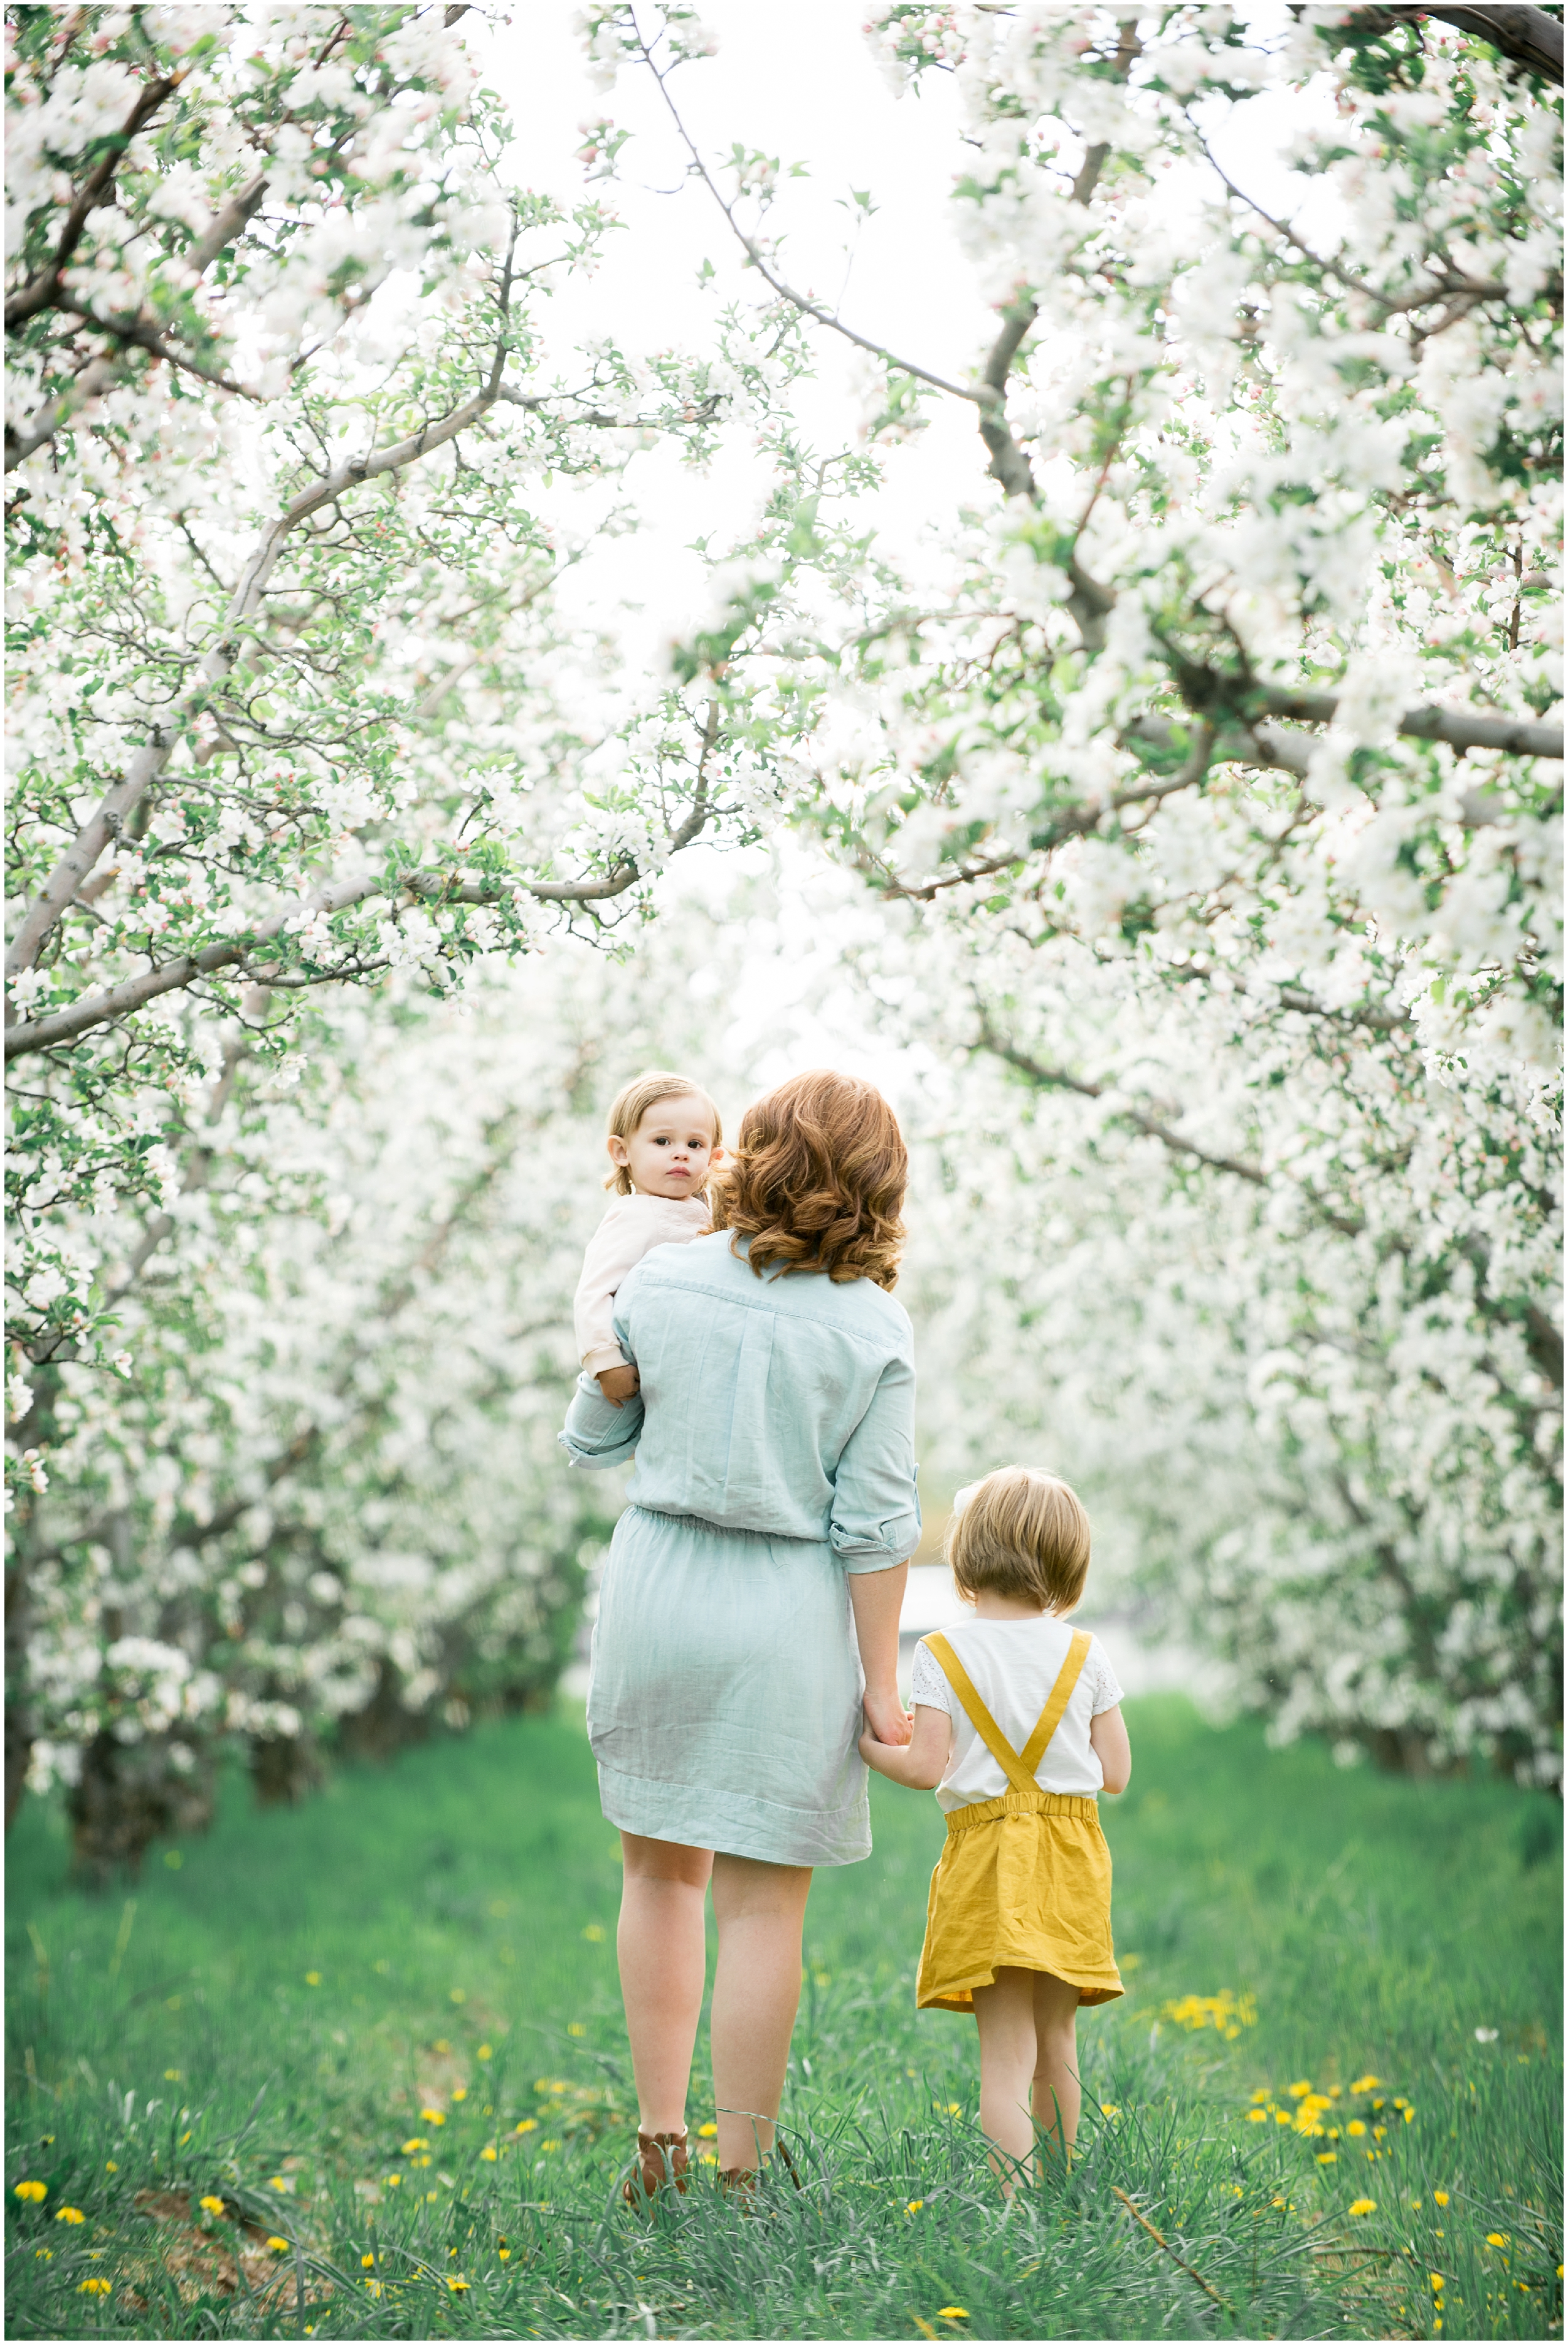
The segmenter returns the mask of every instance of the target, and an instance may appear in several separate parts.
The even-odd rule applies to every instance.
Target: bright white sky
[[[681,68],[671,86],[686,125],[711,164],[737,143],[807,168],[807,178],[786,182],[773,221],[786,229],[785,264],[793,281],[838,310],[861,332],[954,380],[965,380],[995,333],[995,314],[978,296],[952,226],[951,182],[966,163],[956,89],[947,75],[927,75],[920,90],[896,98],[870,57],[856,0],[711,0],[703,18],[719,37],[716,56]],[[754,302],[762,289],[708,192],[687,177],[686,158],[651,75],[628,68],[606,93],[591,77],[567,0],[519,0],[509,23],[490,30],[487,79],[509,105],[519,132],[509,166],[518,183],[571,204],[583,193],[582,126],[606,115],[632,133],[614,184],[596,190],[625,221],[596,274],[570,282],[551,303],[551,340],[561,355],[592,337],[610,334],[631,353],[710,347],[717,311],[733,299]],[[629,661],[658,667],[670,637],[706,604],[702,563],[686,549],[709,532],[721,543],[743,533],[763,491],[763,470],[745,450],[732,451],[699,477],[666,450],[637,458],[629,479],[644,527],[575,575],[570,592],[601,620],[608,604],[642,604],[623,634]],[[994,496],[969,405],[933,399],[928,431],[887,459],[887,484],[866,515],[905,550],[960,507]],[[1299,100],[1288,123],[1276,98],[1220,109],[1211,131],[1229,174],[1275,212],[1297,210],[1304,192],[1278,160],[1288,133],[1302,117]],[[819,384],[802,397],[801,413],[827,445],[842,444],[867,361],[826,330],[818,334]],[[851,188],[870,189],[876,209],[848,256]],[[1284,23],[1283,0],[1260,0],[1246,13],[1260,36]],[[697,280],[704,259],[718,273],[705,289]]]

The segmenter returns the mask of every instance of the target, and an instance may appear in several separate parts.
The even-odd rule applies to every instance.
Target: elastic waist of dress
[[[724,1538],[754,1539],[769,1543],[817,1547],[826,1547],[829,1543],[825,1533],[819,1538],[802,1538],[789,1534],[722,1523],[693,1514],[670,1512],[642,1502],[634,1502],[626,1508],[627,1514],[639,1514],[662,1524],[668,1524]]]
[[[1014,1814],[1034,1813],[1066,1816],[1098,1822],[1098,1801],[1092,1796],[1062,1794],[1036,1790],[1030,1792],[1011,1790],[1001,1797],[970,1804],[947,1812],[947,1832],[963,1831]]]

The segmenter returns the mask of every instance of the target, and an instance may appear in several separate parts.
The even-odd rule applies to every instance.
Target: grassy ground
[[[941,1838],[933,1802],[875,1783],[876,1853],[869,1864],[819,1877],[809,1912],[807,1979],[785,2117],[801,2185],[772,2185],[754,2220],[700,2185],[650,2227],[618,2206],[631,2117],[612,1954],[619,1871],[580,1728],[569,1716],[495,1726],[339,1782],[298,1812],[253,1813],[237,1786],[212,1836],[167,1852],[127,1895],[96,1901],[66,1888],[60,1821],[35,1804],[11,1847],[7,2327],[12,2336],[755,2337],[1550,2336],[1561,2330],[1558,1811],[1490,1785],[1421,1785],[1336,1770],[1316,1747],[1270,1755],[1251,1726],[1210,1731],[1179,1700],[1130,1703],[1136,1786],[1107,1812],[1129,1995],[1080,2025],[1091,2111],[1077,2170],[1001,2212],[976,2135],[973,2024],[911,2009],[926,1876]]]

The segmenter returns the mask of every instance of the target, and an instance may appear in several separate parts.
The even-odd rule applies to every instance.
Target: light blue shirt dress
[[[855,1863],[871,1853],[865,1768],[857,1752],[863,1685],[845,1575],[887,1569],[912,1554],[921,1528],[912,1447],[915,1386],[910,1323],[900,1304],[868,1279],[835,1284],[821,1274],[756,1276],[725,1232],[654,1249],[628,1275],[615,1300],[615,1335],[640,1374],[641,1394],[616,1409],[583,1373],[560,1439],[575,1465],[596,1469],[636,1461],[602,1579],[592,1650],[587,1721],[607,1820],[636,1834],[783,1863],[816,1866]]]

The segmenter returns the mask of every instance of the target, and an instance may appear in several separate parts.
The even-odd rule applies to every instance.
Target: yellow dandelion
[[[400,2186],[403,2178],[400,2173],[395,2172],[389,2175],[384,2178],[388,2187],[396,2188]]]
[[[291,2188],[290,2182],[283,2175],[276,2175],[268,2179],[268,2187],[280,2193],[288,2193]]]
[[[116,2161],[110,2160],[106,2162],[106,2173],[116,2173],[119,2169]]]
[[[1429,2273],[1429,2279],[1432,2291],[1440,2293],[1444,2286],[1444,2277],[1438,2273]]]
[[[1447,2192],[1441,2190],[1434,2190],[1432,2195],[1435,2204],[1441,2208],[1446,2208],[1450,2202],[1450,2196]]]
[[[212,2195],[206,2195],[201,2198],[198,2202],[201,2208],[215,2217],[221,2217],[225,2211],[225,2204],[221,2198]]]
[[[481,2043],[477,2049],[476,2057],[481,2062],[487,2062],[493,2057],[493,2047],[488,2043]]]
[[[540,2145],[541,2153],[549,2154],[557,2152],[561,2146],[559,2140],[553,2139],[542,2139]]]
[[[509,2248],[502,2246],[498,2250],[498,2259],[504,2261],[510,2259],[511,2252]]]
[[[1283,2109],[1277,2109],[1274,2114],[1277,2124],[1283,2126],[1291,2126],[1294,2121],[1290,2112]]]
[[[606,1934],[602,1925],[596,1923],[590,1923],[582,1932],[582,1938],[589,1943],[597,1944],[603,1941]]]
[[[520,2121],[514,2130],[517,2135],[525,2135],[537,2129],[537,2120],[531,2117]]]
[[[587,2030],[584,2023],[577,2022],[568,2023],[567,2032],[570,2036],[581,2038],[586,2035]]]
[[[1271,2087],[1259,2087],[1249,2096],[1253,2104],[1266,2104],[1272,2100]]]
[[[1300,2100],[1310,2093],[1311,2087],[1310,2080],[1303,2079],[1290,2084],[1286,2089],[1290,2097]]]
[[[1365,2136],[1367,2129],[1364,2122],[1359,2119],[1351,2119],[1347,2126],[1346,2132],[1350,2137],[1359,2138]]]
[[[32,2179],[25,2179],[14,2186],[14,2196],[25,2202],[40,2203],[46,2198],[48,2186],[42,2181]]]
[[[1511,2245],[1510,2236],[1493,2232],[1486,2235],[1486,2244],[1494,2248],[1504,2249]]]
[[[288,2253],[290,2249],[290,2242],[286,2238],[278,2235],[268,2235],[265,2243],[268,2249],[277,2254]]]
[[[1348,2212],[1353,2217],[1363,2217],[1375,2211],[1376,2202],[1371,2198],[1362,2197],[1351,2202]]]
[[[1349,2089],[1353,2094],[1360,2095],[1379,2089],[1381,2080],[1375,2076],[1370,2074],[1353,2081]]]
[[[715,2138],[718,2129],[715,2122],[708,2121],[701,2125],[698,2129],[699,2137],[703,2138]]]
[[[486,2162],[496,2162],[499,2155],[497,2147],[493,2146],[486,2146],[481,2152],[481,2158]]]
[[[459,1988],[455,1988],[450,1991],[449,1999],[456,2005],[460,2005],[467,2002],[467,1995],[465,1990]]]
[[[70,2206],[63,2206],[56,2211],[55,2218],[57,2222],[64,2222],[70,2225],[80,2225],[86,2220],[83,2210]]]
[[[425,2137],[414,2137],[403,2142],[401,2146],[404,2156],[410,2156],[428,2147],[428,2141]]]
[[[943,2113],[953,2115],[962,2114],[962,2105],[956,2102],[950,2102],[943,2106]]]
[[[938,2318],[952,2320],[967,2320],[970,2316],[966,2309],[956,2306],[938,2308]]]
[[[1100,2106],[1101,2114],[1108,2118],[1114,2118],[1121,2114],[1119,2105],[1101,2103]]]
[[[457,2103],[462,2103],[468,2096],[468,2088],[464,2086],[454,2087],[451,2096],[452,2100]]]
[[[320,1985],[322,1974],[319,1972],[312,1970],[308,1972],[304,1975],[306,1984],[313,1988]]]
[[[1415,2107],[1411,2105],[1407,2105],[1402,2113],[1404,2122],[1408,2124],[1412,2122],[1416,2114]]]
[[[77,2292],[97,2297],[107,2297],[112,2291],[112,2284],[108,2279],[99,2277],[90,2277],[79,2284]]]
[[[1337,2153],[1333,2151],[1317,2154],[1315,2161],[1320,2165],[1325,2165],[1337,2162]]]
[[[362,2269],[373,2269],[375,2260],[373,2253],[366,2253],[361,2258],[361,2263]]]
[[[1261,2124],[1267,2122],[1269,2111],[1262,2107],[1255,2107],[1246,2111],[1246,2118],[1248,2122]]]
[[[470,2288],[470,2284],[467,2279],[449,2275],[445,2280],[450,2291],[456,2293],[464,2292]]]
[[[54,2260],[54,2251],[46,2248],[39,2248],[35,2249],[35,2259]]]
[[[421,2120],[439,2127],[444,2125],[446,2121],[444,2114],[437,2110],[430,2108],[421,2108],[420,2113]]]

